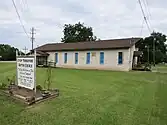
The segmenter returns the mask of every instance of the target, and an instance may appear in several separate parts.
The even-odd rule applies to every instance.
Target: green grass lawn
[[[157,70],[161,72],[162,70],[162,72],[166,72],[167,74],[167,65],[162,64],[157,66]]]
[[[53,82],[52,87],[60,88],[60,95],[58,98],[41,103],[27,108],[21,104],[13,101],[4,96],[0,96],[0,125],[167,125],[167,98],[166,100],[167,92],[167,74],[154,73],[148,72],[123,72],[101,71],[82,70],[60,69],[53,69]],[[12,76],[15,71],[15,64],[10,64],[0,63],[0,79],[1,81],[8,76]],[[37,83],[43,85],[45,79],[46,73],[46,69],[37,69]]]

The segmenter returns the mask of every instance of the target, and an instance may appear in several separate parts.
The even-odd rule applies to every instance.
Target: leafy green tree
[[[16,59],[16,50],[17,50],[19,49],[9,46],[11,45],[0,44],[0,58],[1,56],[0,60],[7,61],[17,60]]]
[[[73,25],[71,24],[65,24],[63,32],[64,33],[64,37],[62,38],[62,42],[67,43],[77,42],[88,41],[94,41],[96,40],[96,36],[93,36],[93,32],[92,27],[87,27],[83,25],[85,24],[81,24],[80,22],[78,23]]]
[[[155,44],[155,63],[160,63],[165,61],[166,59],[166,55],[167,49],[165,44],[166,40],[166,35],[163,34],[158,32],[153,32],[149,37],[145,37],[147,38],[141,40],[138,45],[139,49],[139,51],[143,51],[143,60],[141,61],[146,62],[147,62],[149,58],[149,61],[151,63],[153,63],[154,62],[153,58],[154,54],[154,46]],[[149,57],[147,56],[149,55]],[[148,53],[149,51],[149,54]]]

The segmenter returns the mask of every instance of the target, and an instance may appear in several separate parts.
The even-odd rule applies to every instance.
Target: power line
[[[144,17],[144,19],[146,23],[148,29],[151,34],[151,32],[150,27],[149,27],[146,16],[143,9],[141,2],[141,0],[138,0],[142,11],[142,13]],[[155,65],[155,43],[156,39],[154,39],[153,42],[153,57],[154,67]],[[150,15],[150,16],[152,15],[148,12]],[[148,3],[146,3],[147,4],[148,6]],[[145,1],[147,2],[147,0]],[[146,5],[145,6],[146,8]]]
[[[142,34],[144,25],[144,21],[143,19],[142,24],[140,33],[140,37]]]
[[[140,0],[138,0],[138,1],[140,5],[143,16],[148,29],[151,34],[151,30],[149,25],[145,14]]]
[[[149,10],[148,2],[149,1],[145,0],[145,4],[147,7],[148,14],[151,18],[150,8]]]
[[[147,5],[145,0],[141,0],[143,1],[143,4],[145,8],[147,14],[146,14],[148,18],[149,16],[149,14]]]
[[[151,16],[150,9],[149,11],[148,1],[147,0],[143,0],[143,2],[147,15],[146,13],[147,17],[147,20],[151,27],[151,21],[150,23]]]
[[[18,17],[20,22],[25,34],[26,34],[29,39],[28,33],[27,33],[22,21],[17,8],[14,0],[12,0],[12,2]]]

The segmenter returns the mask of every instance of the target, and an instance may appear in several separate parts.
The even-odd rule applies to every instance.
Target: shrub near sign
[[[17,57],[17,78],[18,82],[17,80],[19,86],[27,88],[33,90],[35,87],[35,58],[33,57]]]

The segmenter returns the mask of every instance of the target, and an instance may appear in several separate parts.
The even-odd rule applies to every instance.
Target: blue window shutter
[[[104,52],[100,52],[100,64],[104,64]]]
[[[90,53],[87,53],[87,55],[86,64],[90,64]]]
[[[67,63],[67,53],[64,53],[64,63]]]
[[[58,63],[58,53],[56,53],[55,56],[55,62]]]
[[[123,64],[123,54],[124,53],[120,52],[118,54],[118,64]]]
[[[75,64],[78,64],[78,53],[75,53]]]

